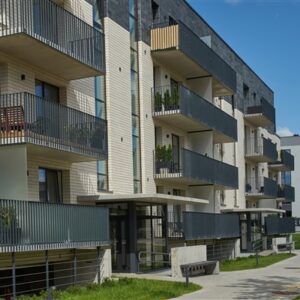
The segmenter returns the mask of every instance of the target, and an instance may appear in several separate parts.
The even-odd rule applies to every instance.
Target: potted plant
[[[162,96],[160,92],[156,92],[155,95],[154,104],[154,108],[155,112],[160,112],[162,111],[163,101]]]
[[[17,222],[15,208],[11,207],[0,207],[0,244],[11,244],[16,243],[18,239],[19,231],[17,227]]]
[[[175,110],[179,109],[179,92],[178,87],[174,87],[172,91],[172,103],[173,109],[177,109]]]
[[[169,89],[167,89],[164,94],[164,107],[165,111],[173,110],[172,109],[172,100]]]
[[[173,154],[171,145],[168,146],[168,147],[165,145],[158,145],[157,144],[155,154],[156,152],[156,172],[162,174],[168,173],[172,170],[172,166]]]

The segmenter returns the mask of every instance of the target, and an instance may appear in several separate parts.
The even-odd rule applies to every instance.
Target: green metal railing
[[[0,252],[24,251],[27,249],[40,250],[52,249],[73,248],[79,246],[98,246],[104,244],[108,244],[110,239],[109,234],[109,212],[107,208],[90,206],[85,206],[62,204],[53,204],[36,202],[9,200],[0,200]]]

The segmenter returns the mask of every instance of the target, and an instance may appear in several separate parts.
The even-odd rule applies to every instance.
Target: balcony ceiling
[[[45,43],[39,41],[24,33],[19,33],[0,38],[0,51],[9,55],[10,55],[35,67],[50,73],[66,80],[73,80],[103,75],[100,71],[95,69],[88,65],[83,63],[76,59],[58,50]]]
[[[191,132],[212,131],[213,133],[213,137],[214,143],[230,143],[235,142],[235,140],[219,131],[215,130],[204,124],[199,121],[196,121],[185,115],[180,112],[180,110],[175,110],[168,113],[166,114],[154,113],[154,118],[165,123],[181,130],[183,130],[189,133]]]
[[[158,50],[152,51],[152,56],[157,64],[161,65],[168,69],[171,73],[178,74],[182,76],[186,79],[205,77],[211,77],[211,75],[197,63],[181,51],[176,49],[165,49],[163,50]],[[213,79],[213,92],[215,97],[219,96],[232,95],[233,92],[214,78]]]
[[[265,128],[273,125],[273,122],[266,117],[263,113],[257,113],[253,114],[245,114],[244,119],[250,124],[255,126],[256,127],[261,127]]]
[[[255,162],[255,163],[272,162],[273,160],[273,159],[268,157],[265,155],[258,153],[257,154],[245,155],[245,159],[249,161]]]

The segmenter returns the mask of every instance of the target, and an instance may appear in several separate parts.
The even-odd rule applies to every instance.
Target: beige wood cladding
[[[151,50],[167,49],[172,48],[177,48],[179,44],[179,25],[173,25],[168,27],[152,29],[151,32]]]

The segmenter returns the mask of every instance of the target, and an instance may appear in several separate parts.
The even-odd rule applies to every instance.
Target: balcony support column
[[[252,249],[251,236],[252,236],[251,229],[251,213],[247,213],[246,216],[247,214],[247,246],[249,253]]]
[[[13,295],[13,299],[15,300],[17,299],[16,292],[16,265],[15,252],[12,252],[12,281]]]
[[[48,300],[52,300],[52,298],[49,282],[49,261],[48,250],[46,250],[45,253],[45,259],[46,275],[46,282],[47,298]]]
[[[130,272],[134,273],[138,272],[137,248],[137,220],[136,207],[136,203],[132,202],[128,203],[128,207],[129,233],[129,251],[128,255],[129,257],[128,261],[129,261]]]

